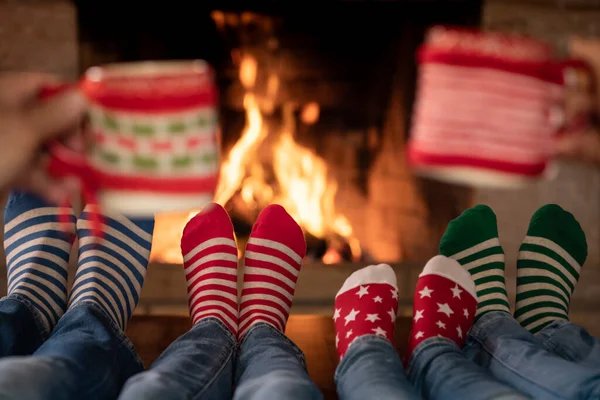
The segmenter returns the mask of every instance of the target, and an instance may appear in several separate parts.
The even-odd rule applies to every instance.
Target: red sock
[[[334,310],[334,322],[336,333],[336,346],[340,359],[344,356],[351,343],[359,337],[366,335],[375,335],[383,337],[394,343],[394,332],[398,303],[398,293],[395,274],[392,268],[386,264],[380,264],[366,267],[353,273],[345,282],[336,296]]]
[[[184,262],[190,312],[193,324],[207,317],[216,317],[228,327],[237,336],[238,324],[237,276],[238,261],[232,223],[226,211],[219,204],[210,204],[188,222],[184,229],[181,241],[181,246]]]
[[[468,271],[462,267],[457,261],[443,256],[436,256],[427,263],[418,280],[414,296],[413,323],[405,358],[407,362],[413,351],[422,341],[435,336],[445,337],[455,342],[459,349],[463,347],[468,332],[472,326],[477,304],[475,285]]]
[[[283,332],[288,318],[295,290],[295,286],[303,258],[306,251],[306,244],[302,230],[284,208],[278,205],[270,205],[262,211],[254,225],[248,242],[246,246],[244,280],[240,308],[239,320],[240,340],[252,325],[258,322],[265,322]]]

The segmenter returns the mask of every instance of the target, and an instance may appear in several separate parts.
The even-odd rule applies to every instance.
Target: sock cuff
[[[371,284],[387,284],[393,287],[397,292],[397,279],[394,271],[390,265],[386,264],[379,264],[377,265],[370,265],[355,272],[348,277],[341,288],[336,294],[336,298],[340,295],[362,285]]]
[[[437,255],[428,261],[422,272],[419,276],[420,277],[428,275],[438,275],[458,284],[460,286],[476,299],[477,299],[476,291],[474,282],[469,272],[465,269],[455,260],[445,256]]]

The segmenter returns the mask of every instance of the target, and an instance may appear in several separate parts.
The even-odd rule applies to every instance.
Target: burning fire
[[[328,175],[326,162],[312,151],[296,142],[294,138],[296,127],[295,106],[288,104],[283,105],[283,124],[275,133],[264,122],[264,117],[272,112],[279,87],[279,77],[272,73],[266,81],[266,87],[261,96],[255,88],[258,72],[258,64],[255,58],[245,54],[241,60],[239,74],[240,81],[245,90],[243,101],[246,117],[246,125],[239,140],[234,145],[222,163],[215,201],[224,206],[231,201],[236,211],[255,217],[262,208],[273,203],[282,205],[305,231],[316,237],[330,239],[343,238],[349,246],[353,257],[360,258],[361,251],[358,241],[353,235],[352,227],[347,218],[335,211],[336,181]],[[182,259],[179,250],[179,242],[183,227],[196,212],[178,215],[158,216],[156,222],[152,260],[168,263],[181,263]],[[319,104],[311,103],[304,108],[301,117],[306,124],[317,122],[319,115]],[[325,263],[334,263],[342,261],[340,253],[330,247],[321,260]]]

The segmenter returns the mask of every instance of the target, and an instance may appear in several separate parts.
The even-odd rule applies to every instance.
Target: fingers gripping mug
[[[204,61],[162,61],[116,64],[90,68],[78,84],[89,103],[86,136],[91,139],[91,145],[81,154],[57,143],[50,144],[49,173],[58,177],[73,176],[81,180],[85,203],[98,204],[102,210],[115,211],[133,217],[148,217],[160,212],[196,210],[212,200],[218,179],[217,110],[217,90],[211,68]],[[63,88],[48,88],[42,92],[42,97],[50,96]]]
[[[504,187],[517,186],[549,176],[553,142],[557,135],[570,133],[564,122],[564,100],[565,88],[574,71],[587,73],[587,65],[575,60],[561,62],[553,61],[551,48],[544,43],[525,38],[492,33],[434,26],[418,54],[419,70],[418,89],[408,150],[408,161],[417,174],[457,183]]]

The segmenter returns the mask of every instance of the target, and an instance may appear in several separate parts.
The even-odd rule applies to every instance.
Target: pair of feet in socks
[[[188,293],[190,313],[194,325],[205,318],[213,317],[219,319],[235,335],[241,340],[253,325],[259,322],[267,323],[283,333],[288,319],[295,291],[295,287],[306,250],[306,244],[302,230],[284,208],[278,205],[270,205],[262,211],[254,225],[245,250],[243,284],[241,296],[238,302],[237,280],[238,276],[238,253],[232,223],[227,213],[220,205],[211,204],[190,220],[184,229],[181,243]]]
[[[8,294],[24,302],[37,311],[46,333],[50,332],[67,309],[83,302],[92,302],[101,307],[117,326],[124,329],[137,304],[144,281],[150,252],[154,220],[131,220],[119,215],[103,215],[101,228],[102,236],[98,236],[93,228],[98,216],[94,211],[95,207],[86,207],[77,220],[72,209],[50,206],[34,196],[22,193],[12,193],[4,211],[5,230],[4,239],[8,277]],[[71,249],[77,235],[79,247],[77,271],[69,298],[67,294],[67,270]],[[63,222],[64,216],[68,216],[68,222]]]
[[[407,356],[425,339],[435,336],[447,337],[461,347],[474,320],[491,311],[510,312],[504,277],[504,253],[500,245],[495,214],[486,205],[480,205],[466,211],[450,223],[440,243],[440,255],[429,261],[418,280],[414,298],[413,325],[409,340]],[[567,320],[570,300],[582,266],[587,256],[587,245],[584,233],[573,215],[556,205],[546,205],[534,213],[525,238],[519,250],[517,265],[517,290],[515,318],[525,328],[534,334],[557,319]],[[350,276],[336,297],[334,316],[336,331],[336,346],[341,359],[354,339],[367,334],[375,334],[393,341],[397,301],[396,276],[387,264],[363,268]]]
[[[94,222],[98,220],[89,206],[77,220],[71,208],[51,207],[34,196],[13,192],[5,209],[5,232],[4,243],[7,260],[8,280],[8,293],[32,306],[40,316],[46,332],[50,332],[67,309],[83,302],[91,302],[101,307],[116,324],[124,330],[137,304],[145,278],[152,241],[153,220],[131,220],[119,215],[102,215],[101,236],[96,234]],[[255,224],[246,248],[244,283],[240,307],[237,298],[237,253],[231,221],[222,207],[212,203],[186,225],[181,243],[188,289],[190,310],[194,323],[211,316],[219,319],[236,335],[242,336],[257,322],[265,322],[283,332],[290,310],[301,263],[306,251],[306,243],[301,229],[281,206],[273,205],[263,210]],[[67,269],[71,249],[76,235],[79,240],[78,266],[71,293],[67,296]],[[69,222],[61,222],[66,214]]]

